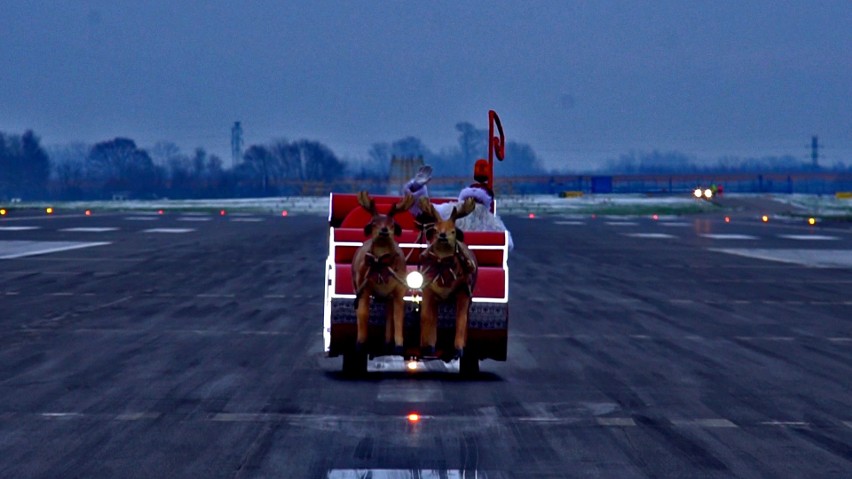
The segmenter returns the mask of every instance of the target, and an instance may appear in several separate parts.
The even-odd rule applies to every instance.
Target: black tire
[[[367,355],[363,353],[352,351],[354,352],[343,353],[342,370],[344,374],[351,377],[355,377],[365,375],[367,371]]]
[[[464,355],[459,361],[459,372],[461,376],[470,378],[479,375],[480,371],[480,362],[478,358],[468,355]]]

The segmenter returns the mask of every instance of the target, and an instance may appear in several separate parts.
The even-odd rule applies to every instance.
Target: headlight
[[[712,197],[713,193],[711,189],[706,189],[705,188],[704,193],[705,198],[709,199]]]
[[[701,198],[702,196],[702,191],[700,188],[696,188],[693,193],[696,198]]]
[[[414,289],[420,289],[423,285],[423,275],[417,271],[413,271],[408,273],[406,277],[406,283],[409,288]]]

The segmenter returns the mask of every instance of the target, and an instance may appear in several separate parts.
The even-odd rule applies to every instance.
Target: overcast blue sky
[[[77,141],[94,142],[126,135],[145,147],[169,139],[187,151],[199,145],[229,160],[230,126],[241,119],[247,144],[305,137],[322,141],[343,157],[364,157],[371,143],[415,135],[436,151],[456,142],[455,123],[463,119],[485,128],[488,108],[499,111],[509,138],[529,143],[551,167],[585,168],[631,150],[677,150],[709,160],[725,155],[756,156],[788,153],[806,158],[811,134],[820,134],[827,160],[852,162],[852,3],[848,1],[544,1],[540,2],[218,1],[0,1],[0,131],[18,133],[31,128],[49,145]]]

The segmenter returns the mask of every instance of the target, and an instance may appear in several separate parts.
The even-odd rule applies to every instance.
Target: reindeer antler
[[[458,219],[462,218],[472,213],[475,209],[475,201],[473,197],[469,197],[465,199],[460,208],[454,207],[450,216],[450,220],[454,221]]]
[[[419,198],[418,203],[420,209],[425,216],[431,218],[431,221],[441,220],[441,217],[436,210],[428,197],[424,196]]]
[[[413,205],[414,201],[414,197],[410,193],[406,193],[404,197],[401,201],[396,204],[392,205],[388,213],[388,217],[392,217],[396,214],[400,212],[407,211]]]
[[[359,192],[357,196],[359,205],[369,212],[371,215],[376,216],[377,212],[374,200],[369,196],[368,192],[364,190]]]

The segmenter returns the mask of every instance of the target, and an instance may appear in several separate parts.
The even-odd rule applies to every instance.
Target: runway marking
[[[596,420],[597,424],[602,426],[621,427],[632,427],[636,426],[635,421],[631,418],[608,418],[598,417]]]
[[[833,342],[852,342],[852,337],[830,337],[829,336],[828,341]]]
[[[801,240],[805,241],[809,240],[822,241],[839,240],[839,237],[823,235],[777,235],[781,238],[796,240]]]
[[[128,221],[155,221],[159,219],[157,216],[133,216],[131,217],[125,217],[124,219]]]
[[[604,223],[608,224],[606,225],[623,227],[634,226],[638,226],[638,223],[634,222],[620,221],[609,221]]]
[[[236,296],[233,294],[213,294],[201,293],[203,294],[199,294],[195,295],[195,297],[202,298],[233,298]]]
[[[848,268],[852,267],[852,250],[822,249],[758,249],[736,248],[713,248],[709,250],[734,255],[777,262],[797,264],[802,266],[822,268],[835,267]]]
[[[189,217],[178,217],[176,221],[194,222],[207,222],[212,220],[212,218],[208,217],[195,217],[191,216]]]
[[[693,225],[690,223],[676,222],[660,222],[659,224],[660,226],[671,227],[689,227]]]
[[[742,234],[700,234],[699,236],[711,239],[724,240],[755,240],[759,239],[755,236]]]
[[[774,420],[772,421],[768,421],[760,422],[761,425],[769,426],[788,427],[807,427],[811,424],[807,422],[795,421],[778,421]]]
[[[560,225],[579,226],[585,225],[587,223],[580,221],[554,221],[554,224]]]
[[[461,470],[457,469],[434,469],[424,470],[408,469],[404,470],[398,469],[385,469],[366,468],[362,469],[329,469],[324,479],[362,479],[366,478],[379,479],[459,479],[480,477],[484,479],[489,476],[483,471],[468,469]]]
[[[247,218],[231,218],[230,221],[233,222],[262,222],[266,220],[261,218],[245,217]]]
[[[41,414],[42,417],[48,419],[70,419],[84,416],[82,413],[70,412],[46,412]]]
[[[442,402],[444,398],[442,389],[433,385],[417,383],[409,383],[407,384],[381,384],[375,400],[382,402],[426,403]],[[402,358],[397,358],[402,363]],[[404,371],[404,365],[402,367]]]
[[[78,249],[112,244],[109,242],[72,242],[50,241],[0,241],[0,259],[12,259]]]
[[[629,233],[624,235],[626,236],[638,238],[661,239],[672,239],[677,237],[669,234],[659,233]]]
[[[278,413],[218,413],[209,418],[211,421],[222,422],[259,422],[280,421],[286,418],[286,415]]]
[[[54,292],[56,293],[51,293],[50,296],[72,296],[75,294],[71,292]]]
[[[123,413],[116,416],[114,420],[123,421],[153,420],[160,417],[162,415],[160,413],[152,412],[134,412],[130,413]]]
[[[96,233],[114,231],[119,229],[115,227],[76,227],[74,228],[69,228],[61,229],[58,231],[69,232],[92,232]]]
[[[192,228],[154,228],[152,229],[147,229],[142,232],[147,233],[160,233],[175,234],[186,233],[191,232],[196,230]]]
[[[714,428],[738,428],[738,426],[729,420],[722,418],[709,418],[707,419],[703,419],[671,420],[672,424],[676,426],[692,426]]]
[[[852,421],[844,421],[843,424],[850,428],[852,428]]]
[[[0,231],[27,231],[40,229],[40,227],[38,226],[0,226]]]

